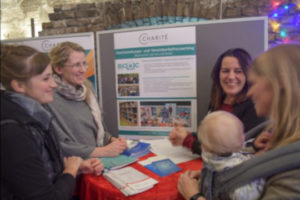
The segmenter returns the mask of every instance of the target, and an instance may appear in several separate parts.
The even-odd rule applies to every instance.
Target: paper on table
[[[105,157],[99,158],[103,164],[105,169],[117,169],[130,164],[138,160],[136,158],[125,155],[118,155],[120,156],[110,157]]]
[[[138,161],[138,163],[144,166],[152,163],[153,162],[161,160],[167,159],[167,157],[162,155],[157,155],[159,156],[153,156],[141,161]]]
[[[151,147],[150,150],[157,155],[161,155],[165,156],[170,159],[176,164],[184,162],[195,159],[201,156],[194,154],[188,149],[184,147],[178,146],[173,146],[168,139],[154,139],[152,140],[140,140],[147,143],[150,143]]]
[[[139,171],[131,167],[127,167],[115,170],[111,170],[105,173],[104,172],[104,177],[115,186],[126,196],[128,196],[143,192],[153,187],[158,181]]]

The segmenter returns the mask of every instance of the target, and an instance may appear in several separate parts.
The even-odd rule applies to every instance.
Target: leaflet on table
[[[125,155],[135,158],[139,158],[150,153],[149,147],[150,149],[150,144],[148,143],[141,142],[137,142],[136,144],[130,147],[128,145],[128,149],[124,150],[122,154]]]
[[[141,140],[141,142],[145,142],[150,143],[151,147],[151,151],[156,154],[160,161],[161,160],[167,158],[169,158],[171,160],[176,164],[199,158],[199,155],[195,154],[194,155],[191,151],[184,147],[180,146],[173,146],[168,139],[154,139],[152,140]]]
[[[121,168],[134,162],[137,161],[137,158],[126,155],[118,155],[120,156],[110,157],[104,157],[100,158],[100,159],[104,166],[104,169],[108,170]]]
[[[139,165],[140,164],[144,166],[148,169],[160,176],[163,177],[164,177],[173,173],[177,172],[181,170],[176,164],[166,157],[164,156],[154,156],[142,161],[139,161]]]
[[[139,171],[131,167],[125,167],[125,168],[114,170],[109,171],[105,173],[104,172],[104,177],[116,187],[126,196],[128,196],[143,192],[153,187],[158,182],[154,179]]]

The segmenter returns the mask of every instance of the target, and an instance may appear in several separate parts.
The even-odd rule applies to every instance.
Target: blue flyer
[[[165,159],[163,160],[155,161],[150,164],[144,166],[153,172],[157,174],[162,177],[166,176],[181,170],[178,166],[169,159]]]
[[[139,142],[137,143],[139,144],[137,144],[133,147],[129,149],[123,150],[125,151],[121,154],[126,155],[132,157],[137,158],[141,157],[149,153],[150,153],[149,146],[150,148],[150,144],[149,143]]]

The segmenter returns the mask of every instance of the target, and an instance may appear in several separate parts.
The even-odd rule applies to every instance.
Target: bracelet
[[[200,197],[203,197],[202,192],[201,194],[200,192],[195,194],[189,199],[192,200],[196,200]]]

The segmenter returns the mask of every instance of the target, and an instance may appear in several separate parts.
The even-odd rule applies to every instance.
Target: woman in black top
[[[248,87],[247,73],[252,59],[249,53],[243,49],[239,48],[232,49],[229,49],[219,56],[212,71],[211,76],[213,82],[211,92],[209,111],[224,110],[232,113],[242,121],[244,126],[244,132],[248,131],[252,128],[263,122],[265,118],[257,116],[251,99],[246,96],[249,86]],[[173,145],[182,145],[190,149],[195,153],[201,154],[200,144],[199,143],[196,136],[190,133],[182,127],[176,127],[170,132],[169,139]]]

